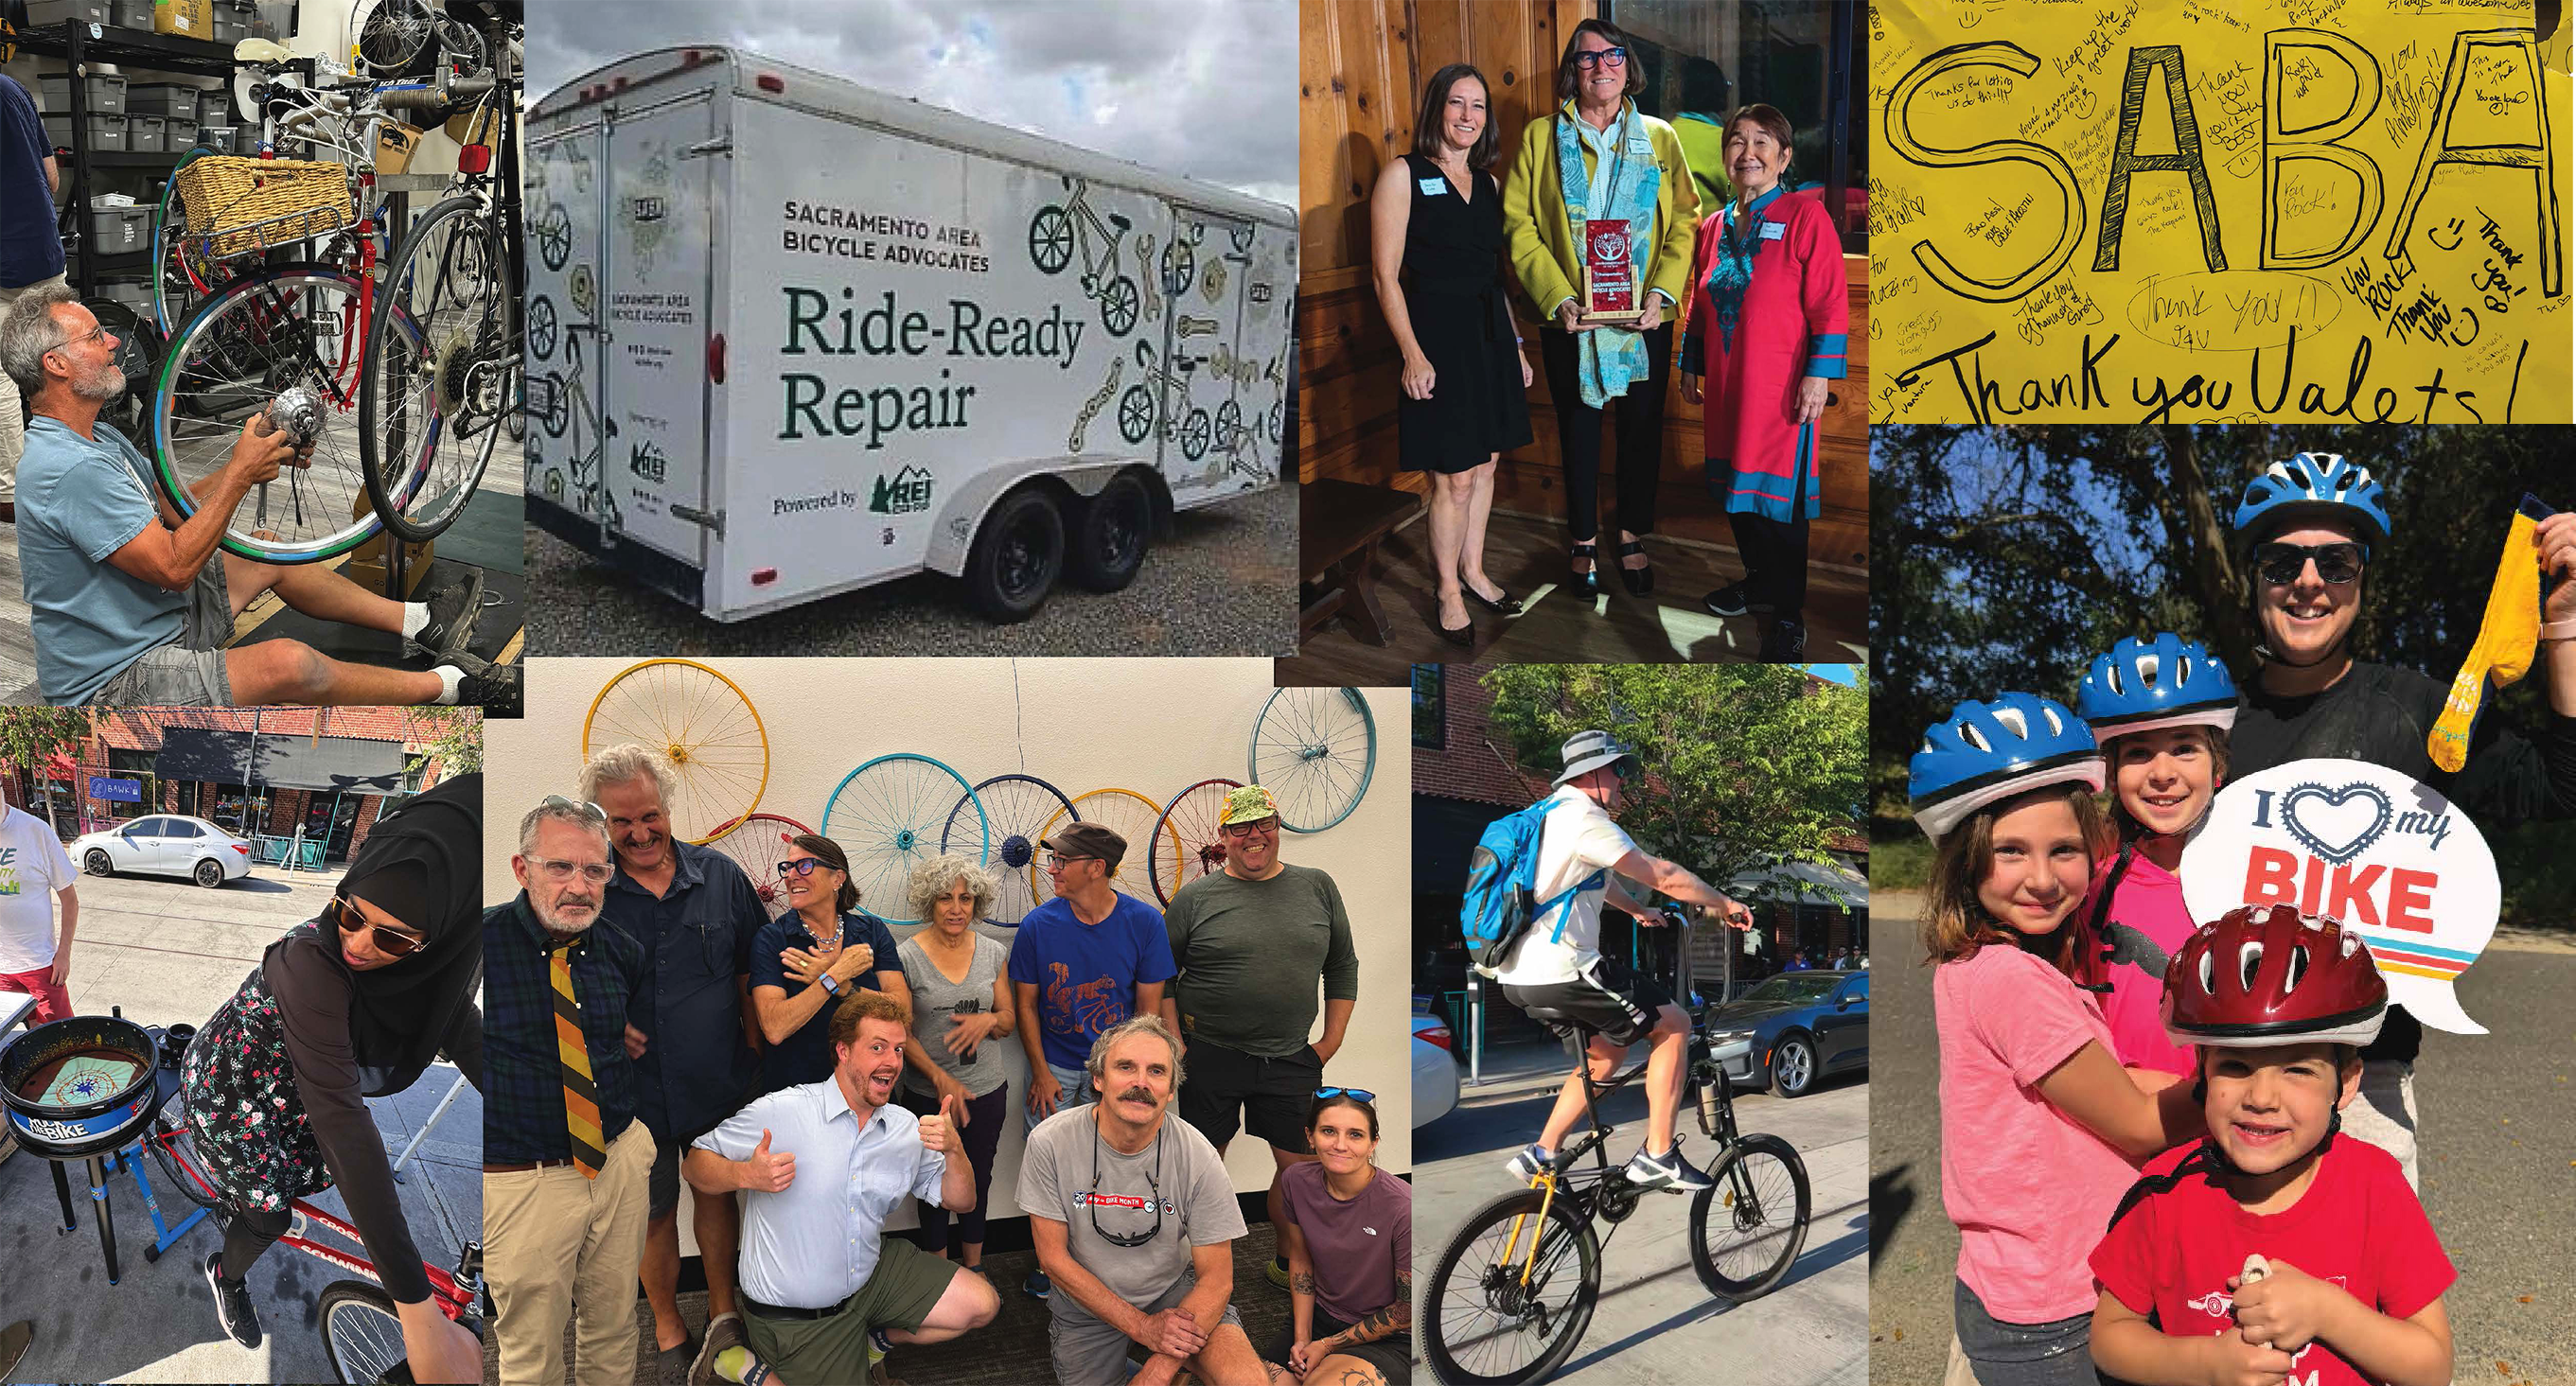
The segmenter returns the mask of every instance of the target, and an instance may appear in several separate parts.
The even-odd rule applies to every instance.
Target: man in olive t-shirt
[[[1279,860],[1280,830],[1276,798],[1261,786],[1242,786],[1229,793],[1220,821],[1225,868],[1188,883],[1175,893],[1165,917],[1178,977],[1164,1004],[1166,1018],[1184,1038],[1188,1072],[1180,1092],[1180,1114],[1223,1154],[1239,1126],[1269,1143],[1277,1171],[1313,1157],[1304,1132],[1306,1112],[1330,1059],[1340,1049],[1356,1001],[1358,968],[1348,916],[1330,874]],[[1276,1171],[1267,1206],[1274,1226],[1285,1216]],[[1322,1037],[1307,1042],[1315,1021],[1320,980],[1324,1021]],[[1285,1257],[1273,1261],[1269,1278],[1286,1288]]]

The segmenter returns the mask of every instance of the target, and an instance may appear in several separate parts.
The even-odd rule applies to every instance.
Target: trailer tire
[[[1130,585],[1141,568],[1151,540],[1155,508],[1152,493],[1141,479],[1129,471],[1113,477],[1101,491],[1082,505],[1068,557],[1068,576],[1077,585],[1096,592],[1116,592]]]
[[[989,620],[1012,625],[1036,614],[1066,564],[1066,530],[1063,513],[1054,496],[1040,488],[1023,488],[1004,497],[986,516],[971,547],[962,578],[970,605]]]

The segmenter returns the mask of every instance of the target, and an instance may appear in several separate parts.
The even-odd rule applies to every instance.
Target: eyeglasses
[[[1238,824],[1222,825],[1220,831],[1227,837],[1239,839],[1259,834],[1274,833],[1279,825],[1276,815],[1264,819]]]
[[[604,824],[609,820],[607,814],[595,803],[573,801],[561,795],[548,795],[541,802],[541,807],[570,810],[582,817]]]
[[[2277,585],[2288,585],[2297,581],[2309,560],[2315,560],[2319,577],[2327,583],[2340,585],[2353,582],[2365,566],[2361,549],[2357,543],[2346,541],[2312,546],[2268,542],[2255,546],[2254,557],[2258,572],[2264,581]]]
[[[335,924],[342,932],[354,934],[371,929],[375,930],[374,947],[393,958],[409,956],[426,945],[423,937],[368,920],[344,899],[334,896],[330,902]]]
[[[613,866],[603,863],[585,863],[527,855],[522,859],[540,868],[544,878],[550,882],[559,885],[571,882],[577,873],[585,883],[595,886],[604,885],[614,874]]]
[[[1055,870],[1079,861],[1102,860],[1093,856],[1064,855],[1055,853],[1048,853],[1045,860],[1045,869]]]
[[[102,337],[106,330],[103,323],[94,327],[90,332],[67,338],[48,350],[47,354],[56,351],[67,350],[90,340]]]
[[[1318,1089],[1313,1096],[1320,1102],[1346,1097],[1367,1103],[1374,1103],[1377,1094],[1369,1090],[1336,1086]]]
[[[808,857],[779,862],[776,870],[781,877],[792,875],[799,877],[809,876],[823,864],[817,858]]]
[[[1581,50],[1574,55],[1577,66],[1589,68],[1598,65],[1616,67],[1624,66],[1627,55],[1626,48],[1616,46],[1595,50]]]
[[[1091,1189],[1085,1200],[1095,1234],[1108,1243],[1123,1248],[1144,1246],[1158,1237],[1163,1225],[1163,1202],[1159,1196],[1159,1173],[1162,1166],[1162,1131],[1158,1129],[1155,1142],[1155,1171],[1148,1175],[1150,1204],[1155,1214],[1154,1227],[1143,1233],[1113,1234],[1100,1227],[1097,1213],[1102,1197],[1099,1192],[1099,1149],[1106,1139],[1100,1135],[1095,1119],[1095,1139],[1093,1150]],[[1114,1196],[1128,1199],[1133,1196]]]

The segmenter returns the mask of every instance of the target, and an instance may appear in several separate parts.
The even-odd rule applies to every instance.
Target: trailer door
[[[701,570],[706,566],[711,527],[720,522],[706,511],[709,462],[706,434],[709,316],[712,305],[712,160],[691,154],[714,139],[712,88],[701,88],[648,104],[612,105],[607,115],[602,314],[607,329],[608,373],[615,379],[606,464],[613,496],[612,523],[625,540],[646,544]]]
[[[605,313],[599,282],[604,127],[593,118],[529,138],[525,185],[527,260],[526,346],[529,414],[535,424],[525,446],[531,482],[543,497],[594,524],[604,520],[611,494],[606,490],[603,437],[605,379],[601,352]]]
[[[1167,415],[1180,424],[1161,461],[1178,507],[1260,488],[1276,480],[1276,448],[1265,430],[1268,399],[1263,375],[1270,353],[1260,344],[1284,332],[1284,296],[1274,283],[1256,283],[1256,252],[1267,229],[1231,216],[1179,205],[1174,208],[1173,255],[1165,261],[1165,286],[1171,297],[1170,352],[1178,385]]]

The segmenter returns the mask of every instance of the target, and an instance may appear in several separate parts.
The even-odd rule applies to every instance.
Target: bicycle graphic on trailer
[[[1135,280],[1119,271],[1121,244],[1133,225],[1128,217],[1113,211],[1105,219],[1089,205],[1087,180],[1061,175],[1071,194],[1066,203],[1045,205],[1033,216],[1028,235],[1030,255],[1038,270],[1052,276],[1072,265],[1078,247],[1084,265],[1080,280],[1085,295],[1099,302],[1103,324],[1113,336],[1126,337],[1138,320],[1141,292]]]
[[[562,327],[563,346],[570,368],[569,375],[551,370],[531,385],[528,408],[549,437],[560,439],[570,436],[573,453],[563,464],[570,475],[572,490],[597,499],[594,508],[604,525],[622,524],[605,471],[608,441],[618,436],[614,421],[599,417],[583,383],[584,365],[578,333],[598,333],[598,327],[576,321]],[[587,420],[595,434],[587,452],[582,451],[577,427]]]
[[[1130,386],[1120,397],[1117,420],[1122,437],[1132,445],[1140,445],[1157,432],[1164,441],[1178,441],[1187,460],[1195,463],[1206,454],[1213,438],[1209,411],[1189,406],[1194,362],[1182,361],[1177,371],[1156,366],[1151,344],[1138,341],[1133,352],[1140,369],[1140,382]],[[1175,389],[1180,393],[1180,408],[1167,412],[1161,408],[1158,398]]]

